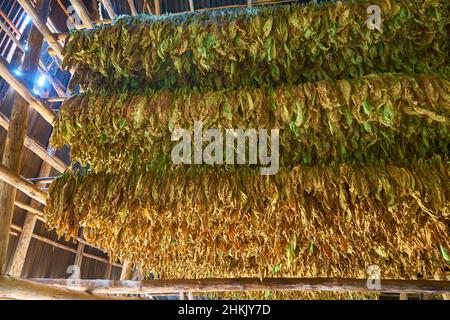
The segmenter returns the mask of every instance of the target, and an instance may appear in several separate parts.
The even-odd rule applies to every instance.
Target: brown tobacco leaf
[[[113,88],[132,89],[150,87],[155,89],[196,88],[208,89],[237,88],[248,86],[275,85],[332,79],[356,78],[370,73],[393,72],[427,72],[448,69],[448,53],[449,49],[448,20],[449,4],[447,0],[375,0],[371,1],[349,1],[317,5],[311,4],[255,7],[251,10],[240,9],[158,16],[143,15],[131,17],[125,16],[118,18],[110,25],[94,29],[76,32],[70,36],[64,51],[64,65],[77,71],[71,82],[73,86],[81,84],[83,89],[106,90]],[[370,4],[381,7],[382,27],[381,31],[369,29],[366,24],[368,18],[367,9]]]
[[[121,174],[67,173],[51,185],[45,213],[46,221],[61,235],[70,233],[81,224],[89,242],[108,251],[113,259],[126,259],[134,261],[145,272],[155,272],[166,278],[227,277],[266,277],[276,275],[288,277],[365,277],[367,265],[375,264],[381,266],[383,278],[414,278],[421,274],[442,273],[447,264],[441,255],[439,247],[450,248],[449,229],[450,216],[449,195],[450,168],[447,160],[436,157],[429,160],[419,160],[407,165],[345,165],[305,167],[297,166],[270,177],[259,175],[258,170],[244,169],[232,171],[222,169],[206,170],[199,168],[189,171],[175,170],[163,175],[152,172],[135,172]]]
[[[296,86],[284,86],[276,89],[268,88],[199,92],[187,91],[155,91],[130,93],[88,94],[73,97],[64,103],[55,124],[51,142],[53,146],[61,147],[65,144],[70,145],[72,161],[90,165],[95,172],[110,172],[138,170],[166,170],[171,167],[170,153],[176,142],[170,141],[173,128],[193,129],[195,120],[202,120],[204,130],[211,128],[280,128],[280,163],[283,168],[301,164],[307,166],[339,162],[344,163],[405,162],[418,158],[427,158],[436,154],[447,155],[449,142],[450,104],[449,82],[445,76],[418,74],[414,76],[399,74],[383,74],[366,76],[358,79],[314,82]],[[270,100],[272,94],[274,100],[273,105]],[[439,100],[434,97],[438,91]]]

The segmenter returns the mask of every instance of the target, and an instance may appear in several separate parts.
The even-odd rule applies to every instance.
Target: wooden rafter
[[[154,0],[154,4],[155,12],[156,15],[161,15],[160,0]]]
[[[63,49],[59,42],[53,36],[53,34],[47,26],[45,22],[40,17],[38,13],[30,1],[31,0],[17,0],[28,15],[32,19],[33,23],[36,27],[41,33],[50,46],[54,49],[58,56],[61,60],[63,56],[62,53]]]
[[[105,6],[108,13],[111,19],[115,18],[117,15],[116,10],[115,10],[113,5],[111,1],[112,0],[102,0],[103,5]]]
[[[59,172],[62,173],[70,168],[62,161],[62,160],[55,156],[49,153],[44,147],[27,135],[26,134],[24,142],[24,146],[36,154],[40,158],[44,161],[48,163]],[[0,126],[4,128],[7,131],[9,131],[9,121],[3,116],[5,115],[0,114]]]
[[[0,163],[0,180],[1,180],[9,184],[24,193],[28,196],[34,199],[43,204],[46,204],[47,197],[47,193],[36,186],[10,169],[4,165]]]
[[[95,26],[94,25],[91,20],[90,16],[81,0],[70,0],[70,2],[75,10],[75,11],[80,18],[84,25],[88,28],[92,28]]]
[[[129,3],[131,13],[133,16],[138,14],[138,12],[135,5],[134,0],[128,0],[128,5]]]
[[[33,108],[48,122],[52,124],[55,118],[55,115],[51,109],[41,100],[37,98],[32,94],[24,83],[20,80],[10,71],[8,66],[6,62],[2,59],[0,59],[0,76],[5,79],[12,88],[29,103],[29,105]]]
[[[32,238],[42,242],[46,243],[62,250],[70,252],[76,254],[78,250],[69,246],[47,238],[38,234],[32,233]],[[110,263],[108,259],[92,254],[83,251],[82,256],[88,258],[108,264]],[[15,233],[22,233],[25,228],[12,224],[11,227],[10,234]],[[117,263],[112,263],[113,266],[121,267],[123,266]],[[86,241],[81,242],[81,241],[76,240],[80,243],[90,246]],[[95,248],[97,247],[92,247]]]

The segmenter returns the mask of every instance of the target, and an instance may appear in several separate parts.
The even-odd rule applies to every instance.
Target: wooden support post
[[[11,268],[9,274],[15,277],[21,277],[22,275],[23,268],[28,250],[33,234],[34,229],[37,221],[36,211],[39,212],[36,208],[39,208],[40,204],[36,201],[32,199],[30,206],[32,210],[28,210],[24,224],[19,241],[16,248],[12,262]],[[48,176],[50,173],[52,168],[47,162],[43,162],[40,169],[39,176]],[[54,149],[49,149],[50,154],[54,155],[55,151]]]
[[[128,0],[128,5],[129,3],[131,13],[133,16],[138,14],[134,1],[135,0]]]
[[[19,241],[15,251],[10,271],[9,272],[10,275],[16,277],[21,277],[22,275],[23,268],[27,254],[28,250],[36,223],[36,216],[31,213],[27,213],[26,217],[22,231],[20,235]]]
[[[406,293],[400,293],[399,301],[400,300],[408,300],[408,294]]]
[[[81,0],[70,0],[70,2],[75,10],[75,11],[82,21],[85,26],[89,28],[93,28],[94,26],[89,15],[84,6]]]
[[[112,271],[113,264],[112,266],[112,264],[108,262],[107,265],[107,267],[105,273],[105,279],[111,279]]]
[[[112,0],[102,0],[102,2],[106,8],[107,11],[111,19],[114,19],[117,15],[117,14],[111,1]]]
[[[32,20],[34,25],[41,33],[50,46],[51,46],[62,60],[63,56],[62,53],[63,49],[59,43],[56,38],[53,37],[52,33],[45,23],[46,19],[42,19],[34,7],[29,0],[17,0],[28,15]]]
[[[250,9],[252,7],[253,1],[254,0],[247,0],[247,5]]]
[[[27,100],[16,94],[12,111],[10,124],[1,167],[5,167],[13,173],[17,174],[20,170],[25,137],[28,124],[28,112],[29,106]],[[2,205],[0,208],[0,274],[6,274],[7,258],[7,253],[9,238],[9,234],[14,208],[16,189],[5,181],[0,184],[0,202]],[[30,49],[25,56],[22,68],[22,70],[30,79],[34,79],[39,60],[41,48],[43,43],[43,38],[36,27],[33,27],[28,38]],[[37,4],[41,12],[38,18],[46,19],[48,15],[50,6],[50,0],[38,0]]]
[[[45,299],[56,300],[84,300],[111,299],[104,296],[97,296],[89,293],[76,291],[63,288],[57,288],[39,284],[28,280],[14,278],[6,276],[0,276],[0,298],[9,298],[25,300],[41,300]]]
[[[128,262],[130,261],[125,260],[123,264],[121,273],[120,278],[120,280],[129,280],[132,278],[133,268],[132,263]]]
[[[185,292],[199,293],[214,292],[255,291],[325,291],[348,292],[424,293],[435,294],[450,294],[450,281],[418,280],[400,280],[382,279],[380,289],[368,288],[366,279],[328,278],[267,278],[262,280],[258,278],[238,278],[236,279],[185,279],[163,280],[125,281],[101,280],[81,280],[69,288],[82,291],[86,291],[97,294],[151,294],[155,295],[170,293],[176,295]],[[31,279],[39,283],[60,287],[66,287],[66,281],[59,279]]]
[[[76,255],[74,263],[74,265],[81,269],[81,268],[83,257],[85,245],[84,243],[78,243]]]
[[[194,4],[193,0],[189,0],[189,8],[191,12],[194,12],[195,10]]]
[[[36,154],[41,159],[49,164],[59,172],[62,173],[69,168],[62,160],[51,154],[41,145],[27,135],[25,137],[24,146]],[[0,113],[0,126],[4,128],[7,131],[9,131],[9,121]]]
[[[154,0],[155,14],[157,15],[161,15],[160,2],[160,0]]]

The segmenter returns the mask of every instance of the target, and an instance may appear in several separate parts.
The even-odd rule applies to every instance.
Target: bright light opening
[[[24,22],[27,26],[31,21],[31,18],[27,15]]]
[[[39,87],[43,87],[45,85],[46,81],[46,77],[43,75],[41,75],[38,80],[37,83]]]
[[[22,71],[18,68],[14,70],[13,69],[13,73],[17,76],[19,76],[19,77],[23,75]]]

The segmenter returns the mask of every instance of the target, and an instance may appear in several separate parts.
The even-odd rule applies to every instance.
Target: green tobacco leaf
[[[119,128],[122,129],[126,127],[127,125],[127,121],[125,119],[121,119],[119,122]]]
[[[446,248],[445,248],[441,245],[439,246],[440,250],[442,256],[446,262],[450,263],[450,255]]]
[[[369,101],[368,100],[364,100],[363,103],[363,107],[364,111],[368,116],[372,112],[373,108]]]

